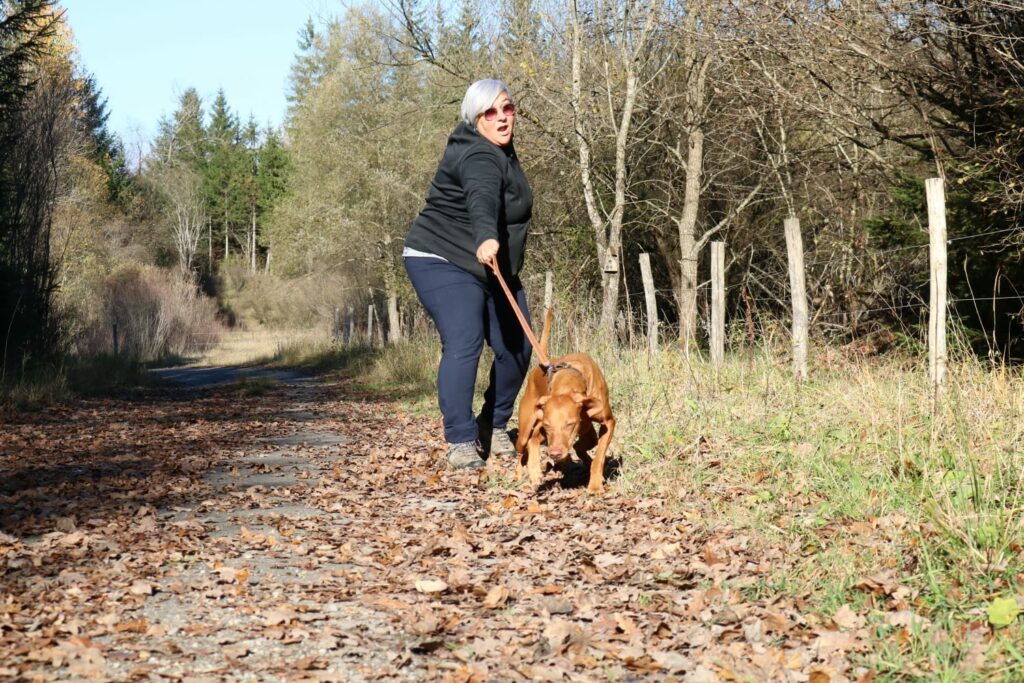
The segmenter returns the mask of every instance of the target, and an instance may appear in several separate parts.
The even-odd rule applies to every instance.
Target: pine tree
[[[308,19],[300,34],[298,43],[299,51],[291,67],[289,78],[289,88],[287,96],[290,114],[303,105],[309,94],[315,90],[325,71],[325,55],[326,51],[323,37],[317,32],[312,19]]]
[[[107,125],[109,114],[107,107],[107,99],[102,96],[102,92],[91,74],[85,74],[79,78],[80,96],[78,102],[78,115],[75,121],[76,126],[90,143],[89,155],[102,169],[107,179],[108,198],[123,207],[131,186],[131,176],[128,169],[123,146],[120,139],[110,131]]]
[[[290,165],[289,157],[283,141],[277,130],[267,127],[263,133],[263,142],[259,149],[258,160],[258,207],[261,214],[270,211],[287,190]]]
[[[223,243],[223,258],[229,258],[232,240],[237,241],[237,236],[243,233],[247,215],[245,195],[246,176],[248,172],[246,154],[241,142],[241,134],[237,117],[229,108],[224,92],[219,90],[213,104],[210,123],[206,133],[207,152],[203,176],[204,192],[212,225],[210,241],[215,233],[218,245]]]
[[[153,146],[154,162],[160,164],[180,163],[186,165],[192,172],[202,173],[206,154],[206,135],[203,124],[204,116],[201,99],[194,88],[189,88],[180,96],[178,107],[169,119],[165,118],[160,121],[158,134]]]

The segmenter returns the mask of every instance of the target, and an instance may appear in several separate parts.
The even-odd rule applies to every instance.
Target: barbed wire
[[[849,254],[811,261],[804,264],[805,268],[822,265],[828,265],[833,263],[851,260],[858,260],[863,257],[874,256],[879,256],[911,250],[922,249],[930,247],[930,243],[921,243],[923,244],[907,245],[882,249],[870,249],[857,254]],[[1024,226],[1016,226],[1008,228],[952,237],[946,240],[947,245],[961,241],[1011,232],[1024,230]],[[776,252],[768,252],[774,255]]]
[[[965,236],[960,236],[947,239],[947,244],[958,241],[997,234],[1000,234],[1024,229],[1024,226],[1015,226],[1013,227]]]

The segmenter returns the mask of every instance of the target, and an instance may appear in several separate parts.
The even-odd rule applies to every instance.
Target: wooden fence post
[[[391,344],[397,343],[402,337],[401,319],[398,307],[396,294],[392,293],[387,296],[388,318],[389,323],[386,343]]]
[[[355,321],[354,310],[352,306],[347,307],[347,333],[345,341],[346,345],[350,346],[354,343],[355,335]]]
[[[930,178],[925,181],[930,241],[930,273],[929,324],[928,344],[929,352],[929,377],[936,390],[943,384],[946,372],[947,355],[946,346],[946,308],[947,286],[946,221],[943,179],[939,178]]]
[[[714,241],[711,244],[711,278],[712,290],[711,323],[711,356],[713,367],[720,368],[724,360],[725,316],[725,277],[724,242]]]
[[[785,237],[787,248],[793,317],[792,330],[793,367],[795,378],[799,381],[806,380],[808,373],[807,361],[808,345],[808,310],[802,240],[799,218],[792,216],[784,220]]]
[[[655,290],[649,253],[641,253],[639,257],[642,280],[644,289],[647,324],[648,347],[650,352],[655,354],[658,350],[659,332],[659,324],[656,305]]]
[[[367,346],[373,347],[373,336],[374,314],[374,306],[371,302],[368,307],[368,311],[366,335],[366,340]]]
[[[545,312],[553,306],[553,274],[551,270],[545,272],[544,306]]]
[[[334,343],[338,342],[341,336],[342,327],[341,326],[341,314],[339,306],[334,308],[332,339]]]

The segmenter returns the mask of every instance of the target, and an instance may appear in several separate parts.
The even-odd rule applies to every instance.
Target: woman
[[[461,107],[461,120],[450,136],[423,208],[405,240],[404,263],[413,286],[440,333],[443,351],[438,374],[439,405],[442,413],[449,466],[456,469],[484,467],[483,455],[511,455],[515,450],[505,429],[528,368],[532,348],[488,264],[493,257],[529,321],[525,295],[517,275],[522,265],[525,241],[532,213],[532,193],[515,154],[513,135],[516,111],[509,89],[501,80],[478,80],[467,89]],[[478,363],[484,341],[495,351],[481,412],[474,421],[472,405]]]

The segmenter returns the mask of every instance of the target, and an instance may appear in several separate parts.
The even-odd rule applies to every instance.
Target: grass
[[[279,386],[279,382],[273,379],[264,377],[241,377],[230,384],[228,390],[241,396],[246,397],[261,396],[266,394],[273,389]]]
[[[14,381],[0,386],[0,404],[15,410],[36,410],[46,406],[66,401],[75,396],[100,396],[113,394],[149,384],[149,380],[142,365],[130,359],[106,354],[84,357],[67,357],[60,367],[37,368],[32,372],[23,374]]]
[[[221,334],[218,344],[188,359],[186,364],[201,366],[224,366],[257,364],[266,362],[288,348],[303,348],[309,350],[321,342],[322,334],[304,330],[289,331],[273,330],[260,327],[253,327],[247,329],[233,328]]]
[[[826,348],[813,360],[810,380],[796,385],[784,352],[771,346],[730,356],[722,368],[714,370],[703,357],[669,346],[656,354],[606,343],[571,321],[556,329],[551,349],[557,354],[583,348],[596,358],[607,376],[618,425],[613,451],[623,464],[613,485],[622,494],[659,496],[712,530],[731,529],[750,537],[751,544],[800,550],[762,582],[743,589],[752,596],[808,596],[825,621],[843,604],[868,611],[877,646],[865,658],[881,680],[1017,680],[1024,675],[1024,636],[1019,621],[992,632],[984,610],[994,598],[1024,593],[1024,379],[1018,369],[989,366],[970,357],[951,364],[944,392],[933,399],[925,360],[911,355],[865,358]],[[434,376],[439,350],[435,339],[427,336],[382,350],[291,347],[280,359],[313,358],[319,365],[335,364],[367,386],[398,393],[415,410],[435,413]],[[927,619],[930,627],[920,632],[887,624],[883,616],[896,605]],[[888,577],[896,594],[873,594],[863,587],[869,577]],[[508,482],[496,480],[492,484],[499,492]]]

